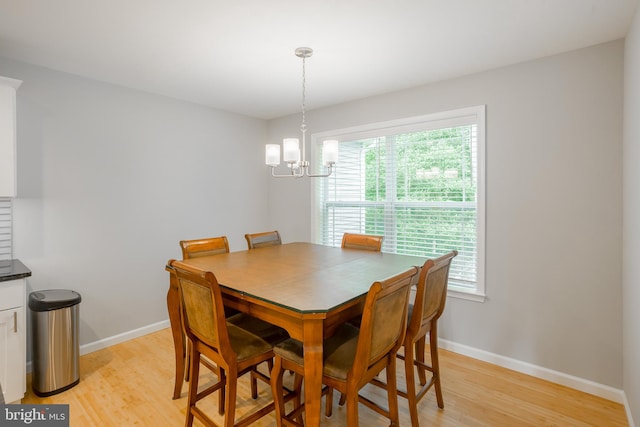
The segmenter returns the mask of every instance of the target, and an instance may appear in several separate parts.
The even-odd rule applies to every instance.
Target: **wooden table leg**
[[[304,350],[305,412],[306,427],[316,427],[320,425],[321,405],[322,376],[323,356],[323,319],[319,318],[315,319],[305,319],[303,325],[304,335],[303,342]]]
[[[173,336],[175,356],[175,368],[176,374],[172,399],[177,399],[180,397],[185,373],[185,360],[186,356],[185,339],[182,329],[181,323],[179,303],[179,293],[177,279],[174,273],[170,271],[170,284],[167,296],[167,305],[172,335]]]

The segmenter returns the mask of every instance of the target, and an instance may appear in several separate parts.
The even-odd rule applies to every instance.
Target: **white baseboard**
[[[624,404],[626,412],[627,418],[629,425],[629,427],[635,427],[634,421],[626,395],[625,393],[624,395]]]
[[[80,346],[80,355],[84,355],[136,338],[170,327],[169,319],[159,322],[126,332],[110,337],[97,341]]]
[[[626,397],[623,390],[618,389],[574,376],[514,359],[446,340],[439,339],[439,344],[440,348],[454,352],[490,363],[519,372],[588,393],[609,400],[625,405],[628,415],[629,413],[628,405],[626,403]]]

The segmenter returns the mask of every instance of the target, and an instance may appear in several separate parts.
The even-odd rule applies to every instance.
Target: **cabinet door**
[[[0,76],[0,197],[16,197],[16,90],[21,83],[21,81]]]
[[[24,306],[11,309],[0,311],[0,381],[6,403],[13,403],[22,399],[26,390],[26,331]]]

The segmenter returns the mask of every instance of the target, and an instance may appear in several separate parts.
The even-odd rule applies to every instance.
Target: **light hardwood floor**
[[[450,352],[441,350],[441,364],[445,410],[438,410],[433,390],[418,404],[422,426],[628,426],[623,405]],[[174,366],[172,341],[169,328],[83,356],[80,361],[81,383],[67,391],[47,398],[37,398],[29,389],[23,403],[62,403],[70,405],[70,423],[71,427],[112,426],[179,426],[184,424],[186,401],[186,383],[180,400],[172,400]],[[250,397],[248,376],[242,378],[239,385],[238,414],[244,413],[256,405],[271,401],[271,391],[266,385],[259,382],[259,398],[254,402]],[[369,427],[389,425],[387,420],[360,405],[360,424]],[[338,394],[336,392],[333,417],[322,419],[322,426],[346,426],[346,410],[337,405]],[[217,396],[213,395],[204,401],[203,409],[213,415],[217,415]],[[385,399],[384,391],[368,385],[362,392],[375,399]],[[410,426],[406,401],[400,397],[401,426]],[[276,422],[272,413],[254,425],[259,426],[274,426]],[[216,378],[204,368],[200,383],[204,384]],[[404,376],[398,364],[399,383],[404,385]]]

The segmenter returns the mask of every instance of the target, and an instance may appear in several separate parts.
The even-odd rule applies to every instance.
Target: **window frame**
[[[476,211],[477,265],[475,290],[456,285],[455,282],[450,281],[448,291],[449,296],[482,302],[486,299],[485,276],[485,265],[486,247],[485,243],[486,223],[486,104],[469,107],[374,123],[316,133],[311,135],[311,163],[315,165],[321,155],[322,141],[326,139],[336,139],[340,141],[350,141],[394,135],[404,133],[422,131],[469,124],[470,117],[475,117],[474,123],[477,127],[477,176]],[[315,243],[321,243],[321,237],[319,233],[319,201],[316,193],[318,189],[317,182],[314,178],[310,183],[311,195],[310,207],[311,231],[311,241]]]

